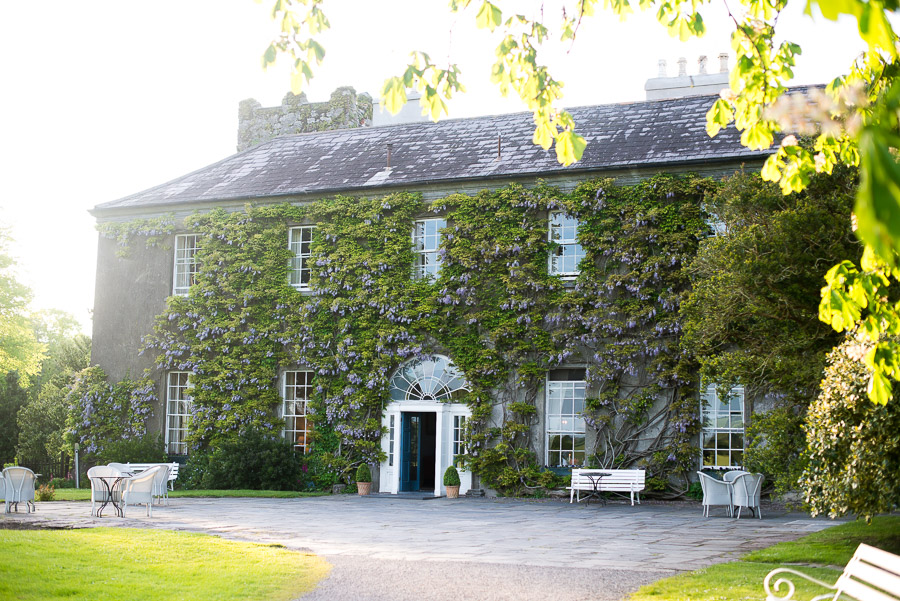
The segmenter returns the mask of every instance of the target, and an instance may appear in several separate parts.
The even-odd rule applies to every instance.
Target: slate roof
[[[738,132],[731,127],[712,139],[705,133],[705,115],[715,96],[584,107],[569,109],[588,145],[580,162],[565,168],[557,162],[554,150],[545,151],[532,143],[533,124],[531,114],[525,113],[403,125],[329,131],[279,137],[164,184],[94,207],[97,215],[149,209],[172,210],[186,203],[264,199],[311,194],[318,195],[431,184],[483,181],[498,178],[509,179],[632,168],[647,168],[763,158],[765,153],[750,151],[740,145]],[[392,144],[391,169],[386,171],[387,145]],[[498,161],[498,135],[501,139],[501,153]]]

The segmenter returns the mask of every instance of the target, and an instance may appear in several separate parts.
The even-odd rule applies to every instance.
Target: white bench
[[[860,544],[852,558],[834,585],[828,584],[789,568],[778,568],[769,572],[764,581],[764,588],[767,595],[767,601],[790,601],[795,591],[794,585],[790,580],[780,577],[776,579],[772,587],[771,579],[780,574],[791,574],[799,576],[834,592],[814,597],[811,601],[834,600],[847,597],[861,601],[895,601],[900,599],[900,557],[868,545]],[[775,596],[783,584],[787,590],[783,596]]]
[[[635,469],[572,469],[572,484],[567,488],[570,492],[570,504],[576,499],[580,502],[580,491],[597,492],[616,492],[629,493],[632,506],[636,503],[640,504],[639,494],[645,487],[645,470]],[[608,474],[604,476],[598,478],[598,474]]]
[[[139,473],[157,465],[165,465],[169,466],[170,470],[168,479],[169,489],[174,491],[174,482],[177,478],[179,468],[180,464],[176,462],[170,463],[127,463],[128,471],[135,473]]]

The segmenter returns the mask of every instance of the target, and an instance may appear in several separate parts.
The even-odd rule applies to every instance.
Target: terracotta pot
[[[459,486],[445,486],[446,492],[446,497],[455,499],[459,497]]]
[[[365,496],[370,494],[371,490],[371,482],[357,482],[358,494],[361,496]]]

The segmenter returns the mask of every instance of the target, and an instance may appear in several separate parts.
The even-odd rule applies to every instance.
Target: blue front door
[[[416,491],[420,490],[421,432],[422,422],[419,414],[411,413],[401,413],[401,424],[400,474],[400,491]]]

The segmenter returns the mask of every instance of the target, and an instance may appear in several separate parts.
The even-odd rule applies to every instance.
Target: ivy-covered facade
[[[531,142],[525,115],[321,133],[279,138],[162,186],[95,208],[100,234],[93,359],[114,382],[146,376],[158,395],[147,428],[164,434],[170,454],[183,456],[254,432],[289,439],[321,483],[349,480],[360,462],[371,464],[379,491],[427,490],[442,495],[441,474],[453,462],[461,467],[462,486],[518,495],[555,484],[559,474],[575,466],[645,467],[652,488],[683,480],[699,466],[701,415],[696,366],[681,347],[678,309],[690,285],[684,269],[711,228],[700,204],[722,175],[762,158],[740,146],[736,136],[706,138],[701,117],[710,99],[697,98],[580,109],[574,115],[592,146],[579,166],[564,169]]]

